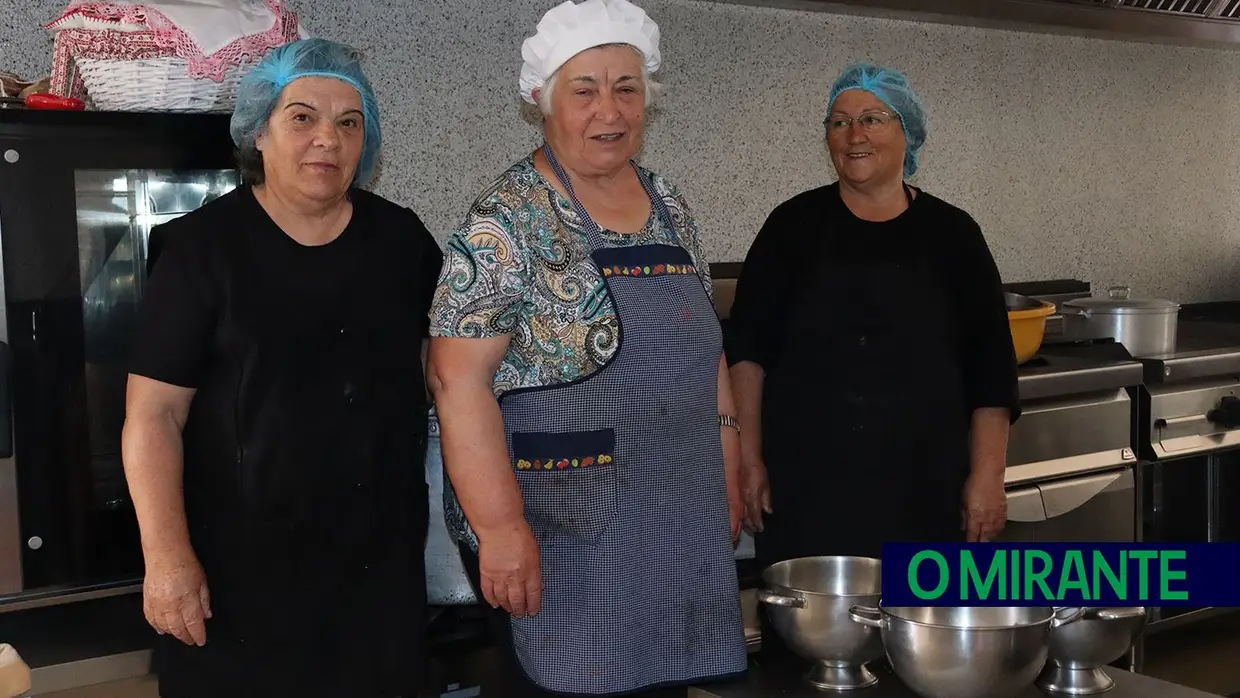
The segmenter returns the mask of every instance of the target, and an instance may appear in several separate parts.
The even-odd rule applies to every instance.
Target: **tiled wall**
[[[834,77],[851,60],[871,58],[908,71],[929,109],[932,131],[918,184],[970,211],[983,224],[1006,281],[1075,277],[1101,284],[1130,283],[1138,294],[1194,300],[1240,296],[1240,142],[1240,53],[1059,37],[736,6],[686,0],[644,0],[663,31],[667,94],[650,128],[644,162],[678,181],[703,222],[706,246],[713,261],[739,261],[769,210],[788,196],[833,179],[819,140],[824,98]],[[350,42],[367,51],[384,112],[386,166],[377,190],[415,208],[441,240],[461,217],[477,192],[507,165],[538,144],[538,129],[523,118],[516,89],[520,43],[552,0],[293,0],[313,33]],[[30,74],[46,70],[51,44],[37,26],[55,15],[65,0],[7,0],[0,32],[0,68]]]

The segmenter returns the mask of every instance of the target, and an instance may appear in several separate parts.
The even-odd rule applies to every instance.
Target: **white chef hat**
[[[618,43],[631,45],[644,56],[647,72],[655,73],[661,64],[659,28],[642,9],[627,0],[586,0],[580,3],[567,0],[546,13],[538,24],[535,35],[526,39],[522,47],[523,65],[520,76],[520,92],[525,101],[534,104],[533,91],[542,87],[547,79],[566,62],[582,51],[602,45]]]

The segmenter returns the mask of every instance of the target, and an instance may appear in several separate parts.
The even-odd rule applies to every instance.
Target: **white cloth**
[[[586,0],[580,3],[568,0],[546,12],[538,24],[535,35],[525,40],[522,47],[523,64],[519,82],[522,99],[530,103],[535,103],[532,93],[543,86],[548,78],[565,63],[580,52],[605,44],[620,43],[631,45],[644,55],[646,68],[651,73],[656,72],[661,64],[659,44],[660,34],[658,27],[643,10],[627,0]]]
[[[278,19],[265,0],[156,0],[137,3],[162,14],[191,38],[204,56],[210,56],[234,41],[249,36],[262,34],[270,30]]]
[[[84,29],[135,32],[156,28],[143,23],[123,22],[96,17],[89,11],[95,7],[106,8],[110,5],[149,9],[160,13],[166,20],[186,34],[203,56],[210,56],[240,38],[268,33],[279,19],[266,0],[110,0],[103,2],[92,0],[73,0],[61,18],[49,24],[47,28],[59,30],[80,28]],[[309,33],[302,31],[302,38],[307,38]]]

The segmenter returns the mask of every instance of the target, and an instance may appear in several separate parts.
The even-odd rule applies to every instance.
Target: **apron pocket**
[[[610,526],[618,511],[618,478],[615,463],[615,433],[611,428],[602,430],[552,433],[544,432],[514,432],[511,438],[514,466],[527,514],[536,520],[564,534],[592,543],[597,542]]]

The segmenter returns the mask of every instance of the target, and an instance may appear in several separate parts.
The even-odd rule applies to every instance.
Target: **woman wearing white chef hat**
[[[659,29],[641,9],[625,0],[564,2],[547,13],[523,48],[521,96],[542,109],[546,144],[507,169],[476,201],[450,241],[432,310],[428,379],[439,415],[447,480],[445,510],[481,596],[499,609],[501,639],[511,642],[513,682],[523,694],[602,695],[661,689],[684,696],[684,685],[742,674],[747,664],[734,558],[741,511],[737,479],[739,444],[719,325],[709,296],[710,278],[701,258],[696,221],[675,185],[632,162],[641,146],[653,84],[648,76],[660,67]]]

